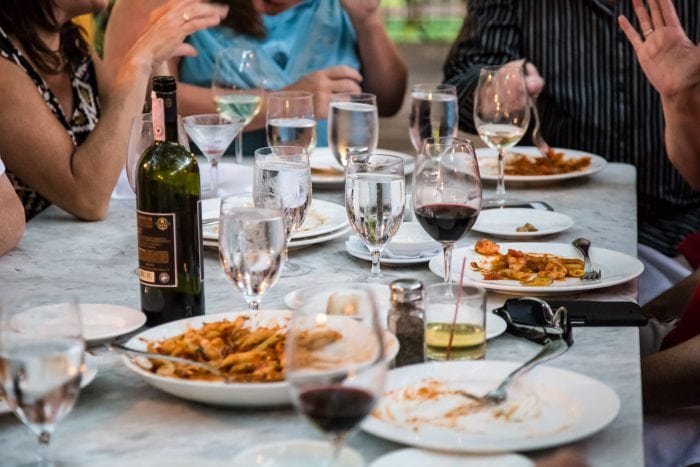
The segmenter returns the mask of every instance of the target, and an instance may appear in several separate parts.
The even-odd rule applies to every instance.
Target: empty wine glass
[[[262,98],[268,83],[260,67],[257,56],[254,51],[234,46],[216,52],[212,80],[212,91],[214,102],[219,113],[230,118],[243,118],[246,127],[260,111],[262,106]],[[242,146],[243,132],[240,131],[236,140],[235,158],[237,163],[242,163]]]
[[[337,93],[331,95],[329,107],[328,126],[328,139],[329,147],[335,158],[343,167],[347,165],[347,158],[353,154],[368,154],[375,151],[378,143],[378,113],[375,95],[367,93]]]
[[[80,388],[85,344],[83,339],[79,308],[76,301],[48,305],[43,299],[34,299],[24,296],[11,299],[5,296],[0,311],[0,391],[15,414],[37,437],[41,465],[51,465],[50,441],[56,426],[72,409],[77,399]]]
[[[266,133],[268,146],[298,146],[304,148],[309,155],[313,153],[317,140],[313,96],[312,92],[298,91],[279,91],[268,94],[267,103]]]
[[[262,147],[255,151],[253,193],[257,206],[269,206],[269,200],[277,197],[281,198],[284,212],[287,236],[287,248],[293,234],[301,229],[311,204],[312,198],[312,188],[308,153],[301,147],[291,146]],[[287,260],[282,273],[282,277],[292,277],[306,274],[310,272],[309,268]]]
[[[351,457],[343,447],[345,440],[371,412],[383,391],[387,368],[384,350],[383,332],[378,316],[378,306],[372,291],[358,286],[342,287],[342,293],[355,296],[359,303],[369,304],[358,308],[354,316],[334,315],[328,314],[326,309],[317,307],[318,300],[312,296],[295,311],[288,327],[285,351],[285,370],[295,408],[332,442],[332,452],[309,450],[306,465],[335,465],[339,455],[343,453],[343,466]]]
[[[405,202],[405,181],[402,157],[375,153],[367,155],[350,155],[346,169],[345,194],[345,204],[347,216],[353,229],[370,251],[372,265],[370,275],[357,278],[356,282],[372,281],[376,282],[384,279],[380,267],[381,254],[384,247],[397,232],[402,222]]]
[[[426,138],[417,159],[413,182],[412,200],[414,216],[426,232],[434,239],[442,244],[444,256],[444,282],[450,282],[451,253],[455,243],[469,232],[476,220],[481,208],[482,198],[482,185],[477,161],[472,143],[467,139],[455,137]]]
[[[258,310],[261,298],[276,282],[285,260],[286,234],[284,215],[280,200],[277,208],[265,208],[256,206],[251,193],[227,196],[221,200],[218,241],[220,262],[226,275],[241,293],[252,311]]]
[[[416,151],[420,150],[422,140],[429,137],[456,137],[458,130],[458,106],[456,86],[448,84],[417,84],[412,87],[411,98],[411,109],[409,119],[409,131],[412,143]]]
[[[485,66],[480,70],[479,80],[475,94],[474,113],[474,120],[477,131],[482,140],[491,148],[498,150],[498,178],[495,198],[485,200],[488,204],[505,205],[509,201],[506,197],[505,182],[505,152],[520,141],[528,127],[530,116],[530,101],[526,88],[522,66],[518,65]]]
[[[140,114],[133,118],[131,124],[127,154],[126,172],[128,181],[133,191],[136,192],[136,173],[139,159],[143,153],[154,141],[153,134],[152,113]],[[189,143],[186,132],[182,123],[182,118],[178,115],[178,138],[180,144],[189,149]]]
[[[245,124],[244,118],[217,114],[190,115],[183,119],[184,128],[189,136],[205,156],[210,165],[210,184],[208,190],[212,198],[218,195],[218,162]]]

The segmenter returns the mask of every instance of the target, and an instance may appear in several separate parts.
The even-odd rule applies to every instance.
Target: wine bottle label
[[[152,90],[152,102],[151,106],[154,141],[165,141],[165,130],[164,107],[163,99],[158,97],[156,93]]]
[[[139,276],[141,284],[153,287],[166,287],[173,288],[178,286],[176,235],[176,213],[153,213],[137,210],[137,230],[138,244]]]

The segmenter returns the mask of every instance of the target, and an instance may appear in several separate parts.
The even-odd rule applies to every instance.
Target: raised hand
[[[322,119],[327,117],[330,97],[332,93],[347,92],[353,92],[357,93],[361,92],[361,86],[362,76],[358,71],[346,66],[335,66],[312,73],[304,77],[286,88],[284,90],[300,90],[314,92],[314,99],[315,115],[317,119]]]
[[[653,86],[662,96],[671,97],[688,87],[689,83],[700,84],[700,46],[696,45],[688,38],[683,29],[671,0],[649,0],[649,12],[645,6],[642,0],[632,0],[635,12],[640,24],[641,34],[637,32],[626,17],[622,15],[618,17],[618,23],[634,48],[640,64],[645,74]]]

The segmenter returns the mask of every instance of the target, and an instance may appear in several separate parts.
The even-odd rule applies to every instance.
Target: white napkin
[[[412,255],[400,255],[391,252],[390,243],[383,249],[382,257],[388,259],[408,259],[431,258],[439,253],[440,249],[433,248],[428,250],[417,252]],[[346,246],[347,250],[361,255],[369,255],[369,251],[367,247],[357,235],[351,235],[346,242]]]

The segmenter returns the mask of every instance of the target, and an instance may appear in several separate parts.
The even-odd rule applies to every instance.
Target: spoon
[[[572,241],[572,245],[582,254],[584,261],[584,273],[580,280],[587,281],[593,281],[601,279],[601,271],[593,268],[593,266],[589,254],[589,249],[591,244],[590,240],[583,238],[578,238]]]

